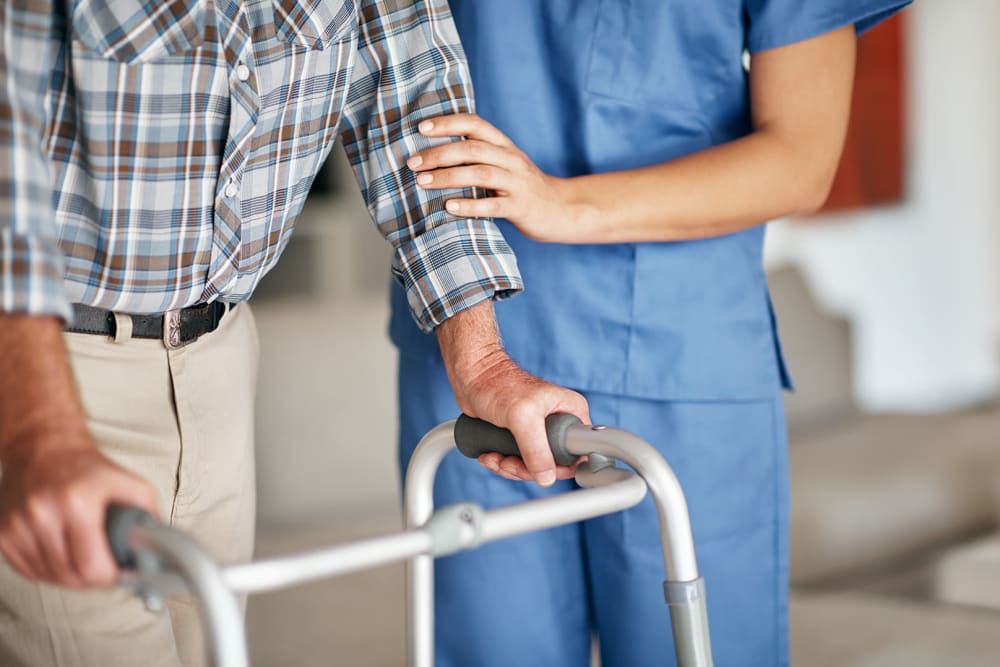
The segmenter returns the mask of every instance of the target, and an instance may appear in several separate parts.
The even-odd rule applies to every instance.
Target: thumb
[[[544,419],[545,415],[533,412],[529,415],[519,415],[517,419],[512,419],[509,427],[518,445],[525,466],[539,485],[546,487],[550,486],[556,481],[556,468],[546,432]]]

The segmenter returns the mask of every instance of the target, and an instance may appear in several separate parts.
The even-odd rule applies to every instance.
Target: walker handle
[[[519,448],[511,432],[482,420],[462,414],[457,420],[454,429],[454,436],[457,448],[465,457],[478,458],[481,454],[496,452],[509,456],[520,456]],[[581,424],[581,420],[574,415],[566,413],[557,413],[548,416],[545,421],[549,443],[555,462],[560,465],[573,465],[579,457],[566,449],[566,433],[570,426]]]
[[[120,568],[127,569],[134,569],[136,564],[133,550],[130,545],[130,537],[135,526],[142,524],[152,524],[155,520],[149,513],[141,508],[116,504],[112,504],[107,507],[106,520],[106,531],[110,548],[113,556]]]

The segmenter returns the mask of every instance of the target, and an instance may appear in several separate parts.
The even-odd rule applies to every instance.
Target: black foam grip
[[[474,458],[486,453],[498,452],[506,456],[520,456],[520,452],[513,436],[509,430],[498,427],[485,421],[462,414],[456,421],[454,435],[458,450],[467,457]],[[555,462],[560,465],[572,465],[579,457],[567,451],[565,443],[566,433],[570,426],[582,423],[580,419],[571,414],[557,413],[548,416],[545,421],[549,443]]]
[[[133,552],[130,546],[130,535],[136,525],[152,523],[154,520],[148,512],[140,508],[113,504],[108,507],[106,517],[106,532],[112,553],[119,566],[125,569],[133,569],[136,565]]]

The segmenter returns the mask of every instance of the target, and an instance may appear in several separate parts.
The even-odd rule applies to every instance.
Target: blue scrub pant
[[[603,667],[658,667],[675,664],[672,636],[662,589],[664,575],[656,511],[648,496],[638,507],[614,515],[513,538],[437,560],[435,568],[437,666],[446,667],[589,667],[592,630],[598,634]],[[660,449],[677,474],[688,499],[700,571],[705,578],[715,664],[719,667],[780,667],[788,664],[787,611],[787,526],[788,503],[786,434],[780,394],[769,400],[729,402],[715,401],[651,401],[598,393],[586,393],[593,421],[630,430]],[[412,357],[404,353],[400,358],[399,385],[401,413],[400,466],[404,469],[420,438],[435,425],[459,414],[440,359]],[[443,461],[435,486],[436,506],[472,500],[490,509],[573,489],[573,480],[558,482],[552,489],[502,479],[455,452]]]

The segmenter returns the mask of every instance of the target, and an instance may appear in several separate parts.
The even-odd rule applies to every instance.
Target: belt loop
[[[133,321],[130,315],[124,313],[112,312],[115,322],[115,328],[114,341],[117,343],[123,343],[132,339],[133,329]]]

